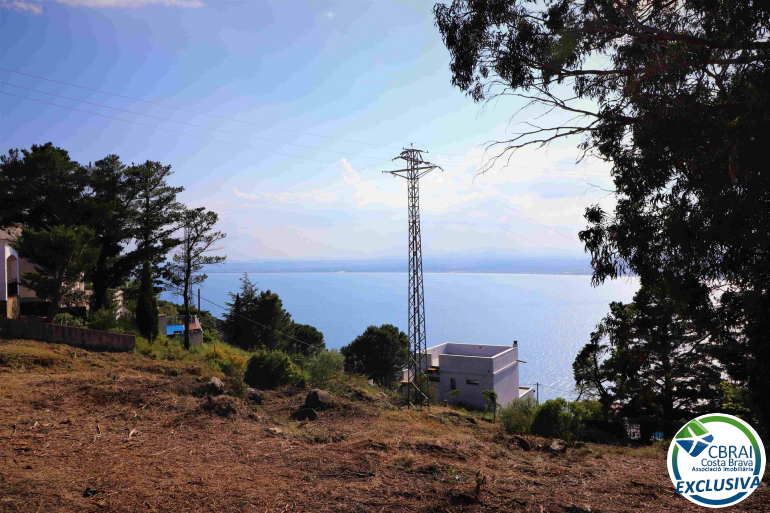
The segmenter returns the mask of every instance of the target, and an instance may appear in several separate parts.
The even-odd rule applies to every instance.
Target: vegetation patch
[[[244,377],[244,381],[251,386],[260,389],[273,389],[281,386],[288,385],[304,388],[306,384],[306,376],[291,360],[285,353],[275,350],[257,352],[249,359]]]

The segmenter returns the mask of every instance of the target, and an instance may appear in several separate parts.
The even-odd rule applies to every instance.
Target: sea
[[[520,365],[520,385],[539,385],[540,401],[556,397],[575,398],[572,365],[576,354],[589,340],[591,332],[607,313],[611,302],[631,300],[639,285],[637,278],[624,278],[593,287],[589,275],[467,273],[425,273],[424,280],[427,342],[429,347],[447,342],[505,345],[518,341],[520,359],[526,361]],[[247,273],[260,290],[269,290],[278,294],[295,322],[312,325],[323,333],[327,349],[338,349],[349,343],[370,325],[393,324],[406,332],[408,275],[401,272],[308,272],[286,273]],[[217,317],[223,317],[225,302],[230,301],[229,292],[237,293],[243,273],[210,272],[201,287],[201,307]],[[179,300],[164,292],[163,299]]]

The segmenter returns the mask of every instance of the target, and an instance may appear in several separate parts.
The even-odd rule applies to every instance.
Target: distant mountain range
[[[425,273],[493,273],[516,274],[591,274],[590,261],[586,258],[551,257],[531,258],[515,258],[493,257],[488,258],[441,257],[437,258],[423,258],[423,268]],[[390,258],[359,260],[284,260],[241,262],[228,262],[219,266],[206,269],[206,273],[237,273],[250,272],[259,273],[314,272],[408,272],[408,263],[406,258]]]

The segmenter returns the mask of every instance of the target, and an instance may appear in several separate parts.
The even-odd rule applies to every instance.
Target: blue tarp
[[[182,333],[184,332],[184,327],[183,323],[178,325],[168,325],[167,328],[166,334],[168,335],[172,335]]]

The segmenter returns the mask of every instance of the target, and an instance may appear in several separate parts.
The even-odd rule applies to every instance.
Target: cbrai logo
[[[677,433],[669,448],[668,455],[668,470],[676,491],[692,502],[709,508],[719,508],[734,505],[747,497],[760,486],[765,467],[765,450],[757,433],[750,425],[735,417],[723,414],[709,414],[690,421]]]

